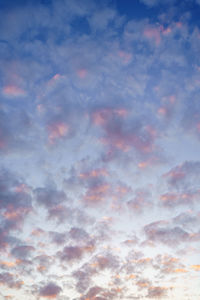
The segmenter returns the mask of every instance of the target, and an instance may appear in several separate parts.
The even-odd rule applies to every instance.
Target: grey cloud
[[[31,251],[32,252],[36,249],[32,246],[28,246],[22,245],[24,246],[18,246],[12,249],[11,253],[17,258],[20,259],[25,259],[31,255]]]
[[[46,207],[47,208],[51,208],[56,206],[66,201],[67,200],[66,193],[65,195],[64,191],[59,191],[55,189],[49,188],[43,187],[45,188],[38,188],[34,191],[36,198],[37,203]]]
[[[62,290],[62,288],[55,283],[53,282],[49,282],[51,283],[48,283],[44,286],[40,288],[39,293],[40,296],[43,297],[50,297],[48,298],[55,297],[53,298],[57,297]]]

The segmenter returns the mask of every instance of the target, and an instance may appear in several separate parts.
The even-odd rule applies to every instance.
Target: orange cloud
[[[192,265],[191,268],[192,268],[196,271],[200,271],[200,265]]]
[[[16,266],[16,263],[14,262],[5,261],[1,261],[0,264],[0,265],[4,266],[8,268],[12,268]]]
[[[176,273],[184,273],[189,272],[185,269],[181,268],[178,268],[173,271]]]
[[[89,188],[84,198],[84,199],[86,202],[95,203],[100,202],[104,200],[107,192],[108,192],[110,187],[109,184],[99,184],[99,185],[92,187]]]

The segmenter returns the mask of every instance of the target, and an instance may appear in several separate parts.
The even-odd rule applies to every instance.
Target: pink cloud
[[[169,172],[163,175],[163,177],[164,177],[170,180],[170,182],[175,182],[180,180],[184,178],[185,178],[186,174],[186,173],[181,166],[177,166],[177,167],[173,169]]]
[[[144,153],[150,153],[154,151],[154,141],[157,136],[157,131],[153,126],[149,125],[137,126],[137,124],[131,129],[128,123],[129,120],[127,118],[128,114],[128,110],[123,108],[114,109],[112,108],[103,108],[96,111],[92,113],[92,122],[103,130],[104,134],[99,140],[102,144],[107,145],[110,151],[109,154],[111,157],[116,150],[120,150],[124,152],[127,152],[134,148],[138,151]]]
[[[160,43],[161,42],[160,29],[151,27],[147,27],[144,31],[144,35],[147,39],[152,40],[155,42],[155,43],[157,47]]]
[[[107,176],[108,174],[106,169],[93,169],[93,170],[86,172],[84,172],[80,173],[79,177],[82,179],[92,178],[93,176],[93,178],[103,176]]]
[[[48,139],[51,144],[54,144],[55,141],[60,138],[67,136],[69,130],[69,126],[66,123],[62,122],[56,122],[48,126]]]
[[[111,120],[116,117],[123,118],[125,118],[128,114],[128,110],[124,108],[119,108],[115,109],[109,108],[104,108],[102,109],[96,110],[92,115],[92,119],[93,123],[97,126],[103,126]]]
[[[3,94],[8,97],[16,97],[25,96],[26,94],[26,92],[22,89],[17,86],[13,85],[8,85],[4,87],[3,90]]]
[[[173,30],[169,27],[165,28],[161,27],[161,31],[163,35],[169,35],[172,31]]]
[[[88,72],[86,69],[79,69],[77,72],[78,77],[82,79],[83,79],[87,76]]]
[[[4,140],[3,139],[1,140],[0,138],[0,149],[3,149],[4,148],[6,144]]]
[[[198,199],[199,193],[200,191],[196,191],[196,192],[175,193],[166,193],[160,196],[160,200],[161,200],[163,206],[168,207],[175,207],[179,205],[190,205],[196,200],[194,199]]]
[[[47,84],[48,86],[52,86],[62,78],[65,77],[61,75],[57,73],[58,74],[56,74],[49,80]]]
[[[110,188],[109,184],[105,183],[100,183],[97,185],[93,186],[88,189],[85,195],[84,199],[87,203],[94,204],[101,202],[104,200]]]
[[[130,62],[132,58],[132,54],[124,51],[119,51],[118,54],[121,59],[124,64],[125,62],[125,64]]]

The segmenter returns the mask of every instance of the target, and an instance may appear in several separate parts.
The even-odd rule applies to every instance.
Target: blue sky
[[[200,31],[199,26],[200,0],[177,1],[173,0],[98,1],[90,0],[22,1],[0,1],[0,286],[0,297],[4,300],[40,300],[44,299],[71,300],[163,299],[178,300],[199,299],[199,294],[200,198],[200,106],[199,102],[200,84]]]

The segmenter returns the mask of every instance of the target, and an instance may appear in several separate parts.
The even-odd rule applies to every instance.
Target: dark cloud
[[[94,250],[95,249],[95,245],[93,241],[89,241],[88,243],[83,245],[84,246],[65,246],[63,250],[58,252],[58,257],[60,258],[61,262],[69,262],[78,261],[82,258],[84,254],[89,253],[91,254]]]
[[[69,236],[73,239],[79,241],[83,241],[89,239],[89,235],[85,230],[81,228],[74,227],[72,228],[71,228],[69,232]]]
[[[101,292],[102,288],[98,286],[93,286],[95,287],[90,288],[85,297],[88,298],[95,298],[96,300],[96,296]]]
[[[48,255],[42,254],[44,255],[41,255],[34,257],[33,261],[37,266],[37,270],[38,272],[47,274],[48,271],[52,265],[53,265],[54,261],[53,257],[52,257]]]
[[[12,249],[11,253],[17,258],[20,259],[25,259],[29,257],[30,257],[31,253],[36,249],[32,246],[28,246],[22,245],[24,246],[18,246]]]
[[[62,224],[62,223],[70,221],[73,219],[74,212],[71,208],[64,206],[66,205],[60,204],[59,205],[55,205],[51,207],[52,206],[48,207],[47,205],[48,209],[48,219],[51,220],[56,220],[58,224],[59,223]]]
[[[21,240],[11,235],[11,231],[21,230],[24,222],[28,214],[33,211],[32,202],[32,198],[30,194],[30,189],[24,182],[21,178],[14,174],[2,168],[0,171],[0,206],[1,218],[0,222],[1,226],[0,233],[0,240],[1,250],[9,246],[17,244]]]
[[[186,231],[180,227],[176,226],[177,227],[171,227],[167,224],[164,221],[163,224],[158,222],[159,223],[154,223],[147,225],[144,227],[144,231],[149,241],[162,243],[171,247],[177,246],[181,243],[186,242],[190,240],[190,234]]]
[[[48,187],[44,188],[38,188],[34,191],[37,203],[44,206],[48,209],[50,209],[56,207],[56,206],[61,204],[67,200],[66,193],[65,195],[64,191],[59,191],[55,189],[52,189]]]
[[[49,235],[53,243],[58,244],[56,245],[61,245],[65,243],[67,238],[67,234],[66,233],[52,232],[53,231],[49,232]]]
[[[190,188],[194,188],[199,185],[198,184],[199,175],[200,167],[200,162],[196,161],[186,161],[184,163],[173,168],[168,172],[163,175],[170,187],[179,189],[183,189],[184,188],[186,190]]]
[[[15,279],[15,276],[14,278],[13,274],[6,272],[2,273],[0,273],[0,283],[3,285],[5,285],[10,288],[20,289],[24,283],[23,282],[23,281]]]
[[[92,121],[95,126],[103,131],[102,137],[100,137],[100,141],[105,145],[106,145],[111,153],[117,151],[124,152],[125,153],[131,150],[135,150],[143,156],[147,156],[151,154],[155,151],[155,140],[157,136],[157,130],[146,119],[146,123],[142,119],[137,119],[129,116],[129,111],[125,108],[102,108],[97,110],[93,112],[92,117]]]
[[[59,295],[62,290],[62,288],[56,284],[52,282],[49,283],[44,286],[40,288],[39,294],[42,298],[43,297],[51,299],[49,298],[55,298]]]
[[[167,288],[156,286],[155,287],[151,287],[148,289],[148,293],[147,297],[152,298],[161,298],[166,296]]]

